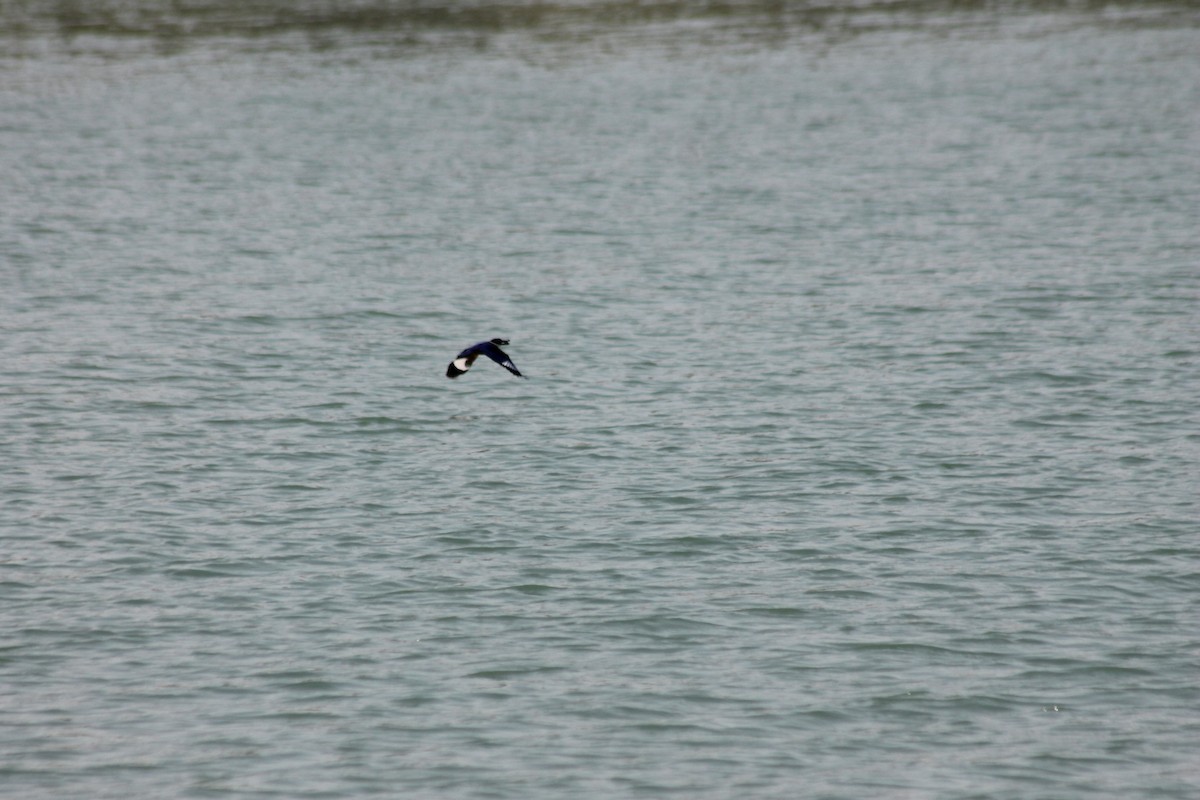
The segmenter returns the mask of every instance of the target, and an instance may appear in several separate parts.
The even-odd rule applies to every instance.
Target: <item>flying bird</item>
[[[485,341],[474,344],[460,352],[447,367],[446,376],[452,379],[465,374],[480,355],[484,355],[499,364],[515,376],[524,377],[507,354],[502,351],[499,346],[509,344],[509,340],[494,338],[489,341]]]

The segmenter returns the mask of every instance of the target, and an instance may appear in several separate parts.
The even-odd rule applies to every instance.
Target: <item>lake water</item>
[[[0,42],[0,795],[12,798],[756,798],[1197,798],[1200,784],[1200,22],[1194,5],[908,7],[483,6],[339,16],[317,2],[296,20],[257,3],[247,11],[150,13],[144,0],[95,19],[28,3]],[[524,381],[485,360],[454,382],[445,365],[467,344],[503,336]]]

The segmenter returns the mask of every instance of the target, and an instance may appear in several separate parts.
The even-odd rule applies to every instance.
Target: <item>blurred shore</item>
[[[913,24],[954,15],[1004,15],[1033,12],[1050,13],[1067,12],[1176,21],[1200,20],[1200,4],[1192,0],[967,0],[811,0],[803,3],[786,0],[586,0],[559,2],[531,0],[205,0],[0,0],[0,41],[49,36],[67,39],[84,36],[148,37],[169,41],[195,37],[257,37],[296,33],[314,36],[369,32],[416,35],[454,31],[484,34],[507,31],[529,31],[540,33],[601,31],[651,24],[740,25],[766,29],[816,29]]]

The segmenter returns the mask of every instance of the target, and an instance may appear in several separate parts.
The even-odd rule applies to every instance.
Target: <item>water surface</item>
[[[760,10],[546,24],[349,24],[342,18],[255,32],[242,23],[188,33],[172,15],[81,26],[35,12],[8,38],[0,78],[0,723],[0,789],[17,798],[309,797],[600,798],[1191,798],[1199,791],[1197,657],[1199,391],[1200,40],[1188,5],[846,12],[840,25],[775,24]],[[444,366],[466,344],[500,334],[528,382],[485,362],[451,383]]]

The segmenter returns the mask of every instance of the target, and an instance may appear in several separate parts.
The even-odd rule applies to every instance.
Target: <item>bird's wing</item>
[[[511,358],[498,347],[490,342],[483,342],[476,346],[479,352],[487,356],[517,377],[524,377],[521,372],[517,369]]]

